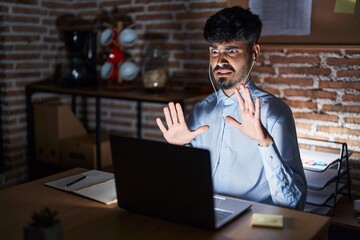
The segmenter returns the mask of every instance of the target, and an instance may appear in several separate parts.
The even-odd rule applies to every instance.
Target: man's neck
[[[250,81],[250,77],[245,81],[243,81],[239,83],[235,86],[229,89],[225,90],[224,89],[222,90],[226,96],[231,97],[235,92],[236,90],[237,92],[239,88],[240,90],[240,85],[244,85],[244,86]]]

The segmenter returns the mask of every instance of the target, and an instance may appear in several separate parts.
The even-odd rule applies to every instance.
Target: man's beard
[[[236,86],[239,82],[238,80],[236,81],[227,81],[227,78],[225,77],[220,77],[216,82],[217,86],[221,89],[226,90],[230,89]]]
[[[219,77],[219,79],[215,81],[217,86],[221,89],[224,90],[228,90],[235,87],[240,83],[242,82],[246,83],[244,82],[248,79],[243,79],[249,77],[250,70],[251,68],[247,70],[248,74],[246,76],[245,73],[242,68],[242,71],[239,73],[237,75],[235,69],[230,66],[228,67],[222,69],[227,69],[232,71],[234,74],[234,78],[231,80],[228,79],[228,77]],[[215,70],[220,69],[220,67],[215,67],[212,73],[213,75],[215,71]]]
[[[220,77],[216,82],[217,86],[221,89],[226,90],[230,89],[234,87],[238,84],[238,80],[232,80],[234,81],[228,80],[228,77]],[[231,71],[233,73],[235,73],[235,69],[231,66],[221,67],[217,66],[213,69],[212,73],[214,77],[214,73],[216,70],[225,69]]]

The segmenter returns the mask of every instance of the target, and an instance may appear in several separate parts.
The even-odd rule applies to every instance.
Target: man
[[[190,145],[194,147],[209,149],[211,153],[214,189],[216,193],[263,203],[278,205],[303,210],[305,204],[307,192],[307,185],[300,157],[294,120],[290,108],[281,100],[257,87],[250,77],[250,73],[254,64],[260,53],[260,47],[257,42],[261,32],[262,24],[258,16],[249,11],[239,7],[224,8],[208,19],[204,28],[204,38],[208,42],[210,59],[209,70],[210,80],[214,87],[213,80],[219,89],[195,105],[187,123],[180,105],[171,102],[164,108],[164,112],[167,128],[159,117],[156,121],[167,142],[172,144],[183,145]]]

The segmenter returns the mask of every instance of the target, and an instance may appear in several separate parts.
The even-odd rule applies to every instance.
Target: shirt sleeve
[[[307,193],[307,185],[303,167],[301,162],[295,125],[290,109],[290,113],[284,114],[276,120],[271,129],[268,130],[273,139],[274,143],[267,147],[258,146],[261,153],[265,171],[265,174],[268,181],[272,199],[274,204],[303,210],[305,206]]]

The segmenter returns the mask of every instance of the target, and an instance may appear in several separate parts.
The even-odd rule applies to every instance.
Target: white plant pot
[[[24,226],[24,232],[23,230],[24,236],[24,240],[62,240],[63,238],[63,225],[60,223],[57,224],[51,227],[45,228],[38,228],[28,225]]]

